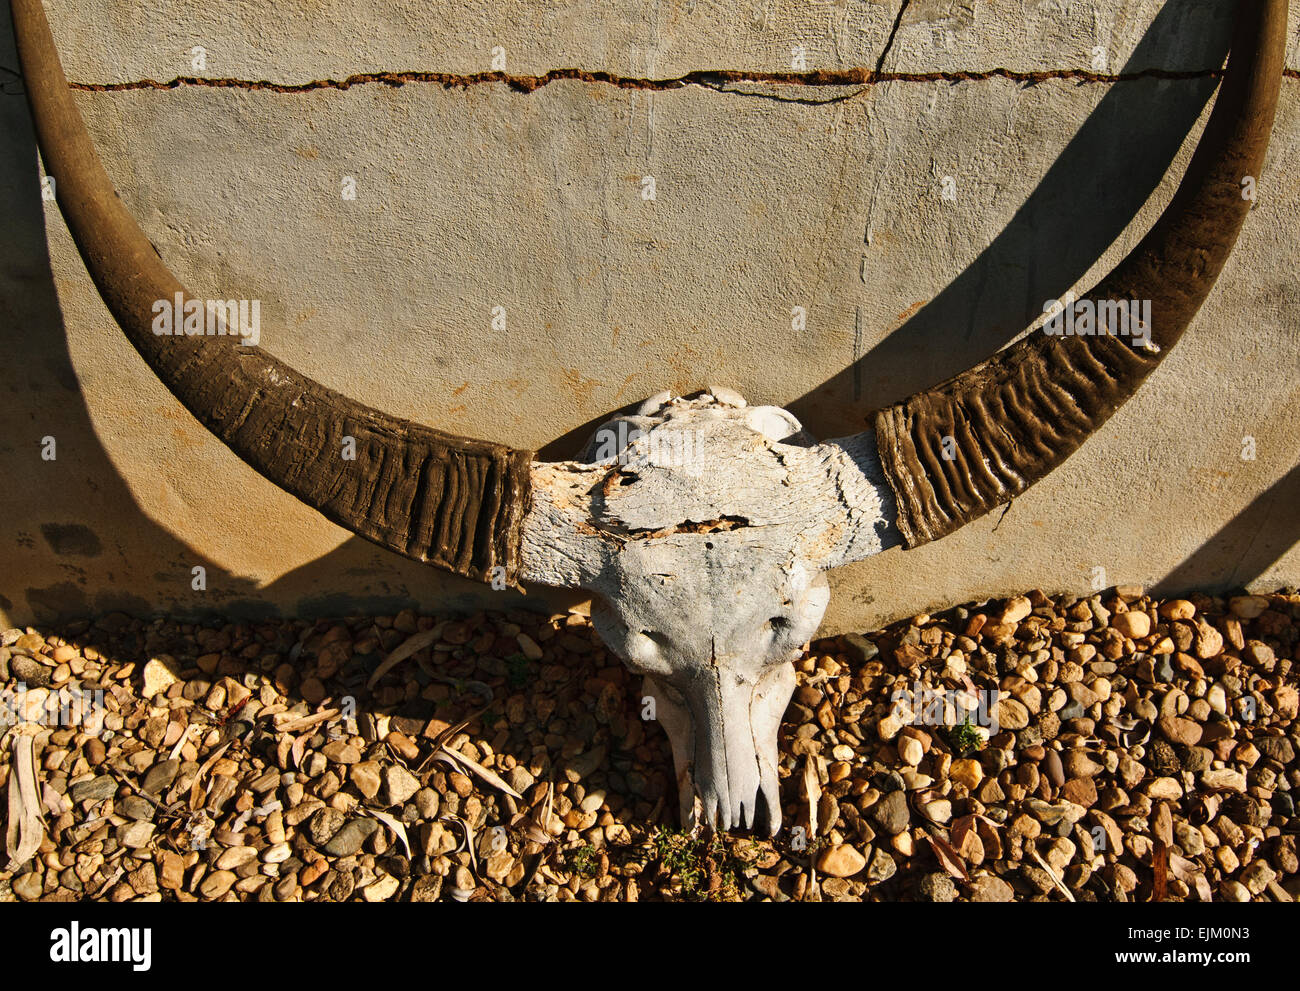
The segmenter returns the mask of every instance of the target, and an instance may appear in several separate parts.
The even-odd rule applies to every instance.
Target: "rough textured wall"
[[[200,296],[262,300],[261,345],[328,385],[397,415],[566,457],[608,413],[658,391],[728,384],[754,401],[788,406],[820,437],[857,431],[871,410],[961,370],[1017,337],[1051,298],[1085,288],[1138,239],[1170,196],[1198,135],[1227,39],[1230,0],[1089,0],[576,3],[295,0],[283,3],[49,0],[49,17],[81,109],[119,192],[178,277]],[[212,439],[152,377],[100,304],[55,206],[42,200],[40,171],[4,4],[0,6],[0,326],[7,368],[0,417],[0,617],[11,623],[111,608],[347,613],[356,609],[516,603],[518,596],[443,577],[348,536],[260,478]],[[1063,468],[997,515],[914,552],[896,550],[833,574],[827,632],[1033,585],[1056,591],[1135,581],[1175,588],[1296,585],[1300,572],[1300,416],[1298,297],[1300,78],[1286,79],[1258,205],[1218,286],[1181,345],[1128,405]],[[761,74],[859,67],[939,77],[838,87],[698,80],[684,87],[639,85],[715,68]],[[483,73],[495,64],[520,77],[568,67],[611,74],[599,83],[560,79],[527,92],[502,82],[359,80],[346,89],[324,84],[362,73]],[[118,86],[183,75],[234,85]],[[536,588],[524,602],[560,601],[559,594]],[[42,460],[43,437],[56,438],[57,460]],[[206,591],[191,589],[194,566],[206,568]]]

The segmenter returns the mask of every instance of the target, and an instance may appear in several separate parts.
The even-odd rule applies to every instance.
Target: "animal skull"
[[[857,449],[814,445],[790,412],[771,406],[750,407],[734,392],[717,388],[690,399],[655,396],[633,416],[610,421],[595,432],[582,463],[534,466],[534,507],[524,525],[524,574],[533,581],[578,583],[598,593],[591,620],[604,641],[632,670],[645,676],[644,691],[672,742],[684,820],[734,826],[780,828],[776,734],[796,683],[791,663],[819,626],[830,594],[823,570],[854,546],[866,553],[902,542],[893,526],[893,498],[869,443]],[[581,571],[564,571],[579,560]]]
[[[631,416],[606,423],[580,461],[539,464],[531,452],[446,433],[382,413],[325,388],[258,348],[241,348],[238,337],[157,337],[151,329],[155,304],[185,293],[113,191],[70,93],[40,0],[11,0],[15,36],[46,173],[58,177],[58,203],[103,300],[137,350],[192,414],[256,470],[342,526],[396,552],[474,579],[588,588],[600,597],[592,619],[609,646],[638,672],[672,742],[685,818],[720,825],[780,827],[775,738],[794,683],[790,660],[815,631],[828,601],[823,571],[901,543],[911,547],[942,537],[1021,493],[1068,457],[1124,403],[1187,329],[1226,260],[1251,206],[1241,195],[1241,179],[1260,175],[1278,95],[1287,30],[1287,0],[1239,0],[1236,33],[1216,105],[1177,194],[1151,231],[1081,302],[1150,301],[1152,348],[1135,346],[1115,329],[1089,337],[1030,334],[969,371],[855,423],[852,437],[815,444],[786,410],[751,406],[722,388],[685,400],[661,393]],[[357,458],[340,460],[344,437],[351,441]]]

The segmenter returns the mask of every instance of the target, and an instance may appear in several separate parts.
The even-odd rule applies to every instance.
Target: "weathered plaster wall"
[[[82,91],[77,99],[118,191],[180,279],[199,295],[262,299],[262,346],[330,386],[399,415],[568,457],[586,426],[656,391],[728,384],[754,401],[788,406],[821,437],[856,431],[869,411],[961,370],[1014,339],[1050,299],[1087,286],[1144,233],[1175,187],[1201,125],[1226,38],[1229,0],[706,2],[296,2],[52,0],[46,5],[70,79],[96,85],[188,77],[295,84],[406,70],[467,74],[489,70],[498,45],[512,75],[573,68],[666,80],[699,70],[789,71],[800,47],[808,70],[862,67],[908,72],[1081,70],[1073,78],[898,81],[866,86],[693,85],[656,91],[567,79],[524,93],[496,81],[449,89],[430,81],[283,92],[244,85]],[[346,613],[361,608],[518,603],[518,597],[443,577],[349,536],[261,479],[206,433],[152,377],[99,302],[54,204],[45,202],[5,6],[0,4],[0,337],[5,355],[0,431],[0,618],[11,624],[111,608]],[[833,574],[827,633],[1022,587],[1086,590],[1100,567],[1107,583],[1144,582],[1169,589],[1300,582],[1299,267],[1300,78],[1287,78],[1258,204],[1218,287],[1188,335],[1137,397],[1064,467],[996,517],[914,552],[894,551]],[[1093,71],[1177,70],[1192,78],[1087,81]],[[193,566],[207,568],[207,590],[191,589]],[[794,306],[807,309],[807,329],[791,332]],[[506,307],[506,330],[491,327],[491,307]],[[56,438],[57,460],[41,460],[45,436]],[[356,178],[356,200],[341,198],[343,176]],[[655,177],[655,200],[642,199],[644,176]],[[526,601],[561,601],[539,588]],[[1300,65],[1294,28],[1288,65]]]

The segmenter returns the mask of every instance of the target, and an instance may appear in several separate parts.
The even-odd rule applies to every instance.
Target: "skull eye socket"
[[[769,618],[764,625],[772,632],[773,636],[778,636],[788,631],[792,625],[791,620],[784,616],[776,616]]]

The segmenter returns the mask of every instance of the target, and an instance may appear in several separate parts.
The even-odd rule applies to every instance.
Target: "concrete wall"
[[[1141,236],[1171,194],[1201,127],[1214,82],[1203,75],[1185,79],[932,80],[837,88],[746,84],[651,90],[560,80],[526,94],[496,82],[449,89],[431,82],[275,89],[200,85],[79,92],[78,101],[119,193],[180,279],[199,295],[262,300],[262,346],[328,385],[395,414],[568,457],[589,425],[655,391],[728,384],[754,401],[788,406],[820,437],[855,431],[869,411],[961,370],[1014,339],[1053,297],[1088,286]],[[0,5],[0,331],[5,353],[0,441],[0,619],[11,624],[105,609],[317,613],[518,603],[518,596],[452,580],[351,537],[264,481],[203,431],[149,373],[99,302],[54,205],[45,201],[5,5]],[[787,72],[799,47],[809,70],[877,66],[903,72],[1203,70],[1218,65],[1226,44],[1231,0],[953,0],[486,2],[295,0],[286,3],[49,0],[49,16],[71,80],[98,85],[188,76],[297,85],[373,71],[484,72],[499,45],[512,75],[572,67],[662,80],[705,68]],[[1300,576],[1299,335],[1300,79],[1286,79],[1259,203],[1217,288],[1188,335],[1138,395],[1064,467],[996,517],[914,552],[894,551],[833,574],[827,633],[1023,587],[1086,590],[1100,567],[1108,584],[1140,581],[1167,589],[1296,584]],[[539,588],[523,601],[541,606],[564,598]],[[791,332],[792,307],[807,309],[807,329]],[[206,567],[206,591],[191,589],[194,566]],[[356,178],[356,200],[341,198],[343,176]],[[57,460],[40,457],[45,436],[56,438]],[[505,331],[490,326],[496,305],[508,311]],[[1295,11],[1288,65],[1299,62]],[[644,176],[655,177],[656,199],[642,199]]]

